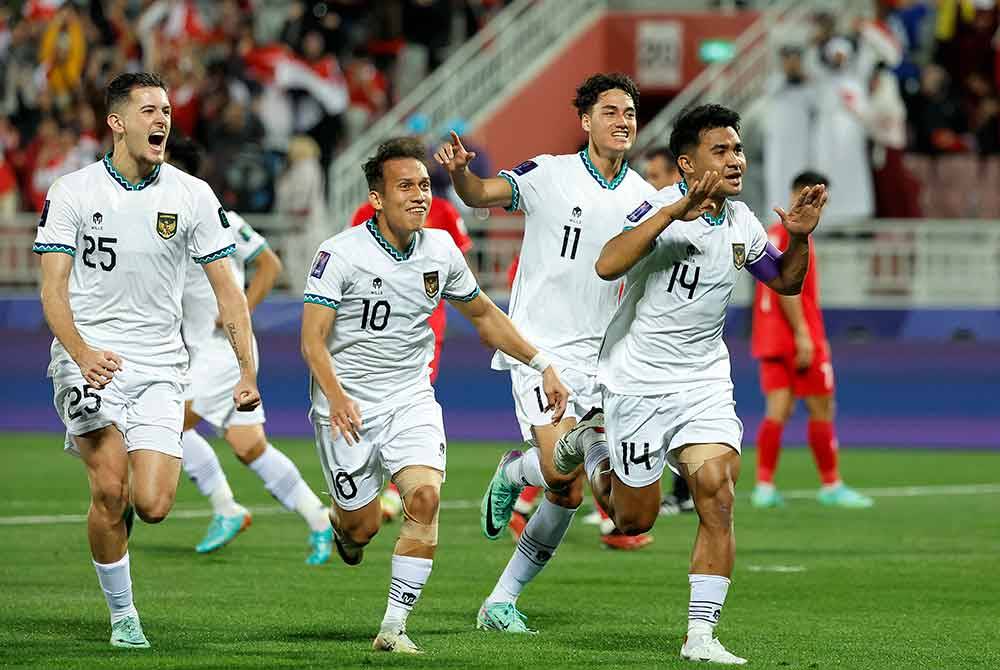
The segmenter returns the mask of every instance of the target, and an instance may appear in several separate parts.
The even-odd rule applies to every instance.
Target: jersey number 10
[[[391,309],[389,303],[383,300],[378,301],[373,304],[369,299],[363,299],[363,311],[361,325],[361,329],[370,329],[374,331],[381,331],[386,328]]]

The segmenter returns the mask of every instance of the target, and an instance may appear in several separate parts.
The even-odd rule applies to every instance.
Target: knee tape
[[[400,531],[397,550],[403,554],[410,549],[436,546],[438,538],[438,512],[436,509],[430,523],[423,523],[412,516],[407,508],[409,499],[417,491],[426,487],[432,488],[437,495],[440,491],[444,475],[440,471],[427,467],[409,467],[402,470],[394,475],[393,480],[398,488],[403,505],[403,521]]]
[[[736,449],[728,445],[720,444],[692,444],[682,448],[677,458],[678,462],[685,465],[688,475],[693,476],[702,466],[706,461],[725,455]]]

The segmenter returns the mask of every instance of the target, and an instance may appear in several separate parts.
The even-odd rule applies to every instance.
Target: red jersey
[[[466,229],[462,217],[456,208],[445,198],[434,197],[431,203],[426,222],[426,227],[444,230],[449,233],[460,250],[464,253],[468,252],[473,246],[473,242]],[[375,210],[371,205],[366,203],[357,209],[351,221],[351,226],[360,225],[374,216]]]
[[[792,328],[780,306],[777,293],[757,281],[753,305],[751,347],[752,355],[759,359],[794,355],[795,347]],[[817,263],[814,244],[810,237],[809,244],[809,266],[800,295],[804,318],[814,344],[817,358],[829,356],[819,299],[819,287]],[[789,235],[781,223],[775,223],[768,231],[769,241],[783,252],[789,244]]]

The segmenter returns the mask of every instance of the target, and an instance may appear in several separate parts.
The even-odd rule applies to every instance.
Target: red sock
[[[594,504],[596,510],[599,514],[602,520],[610,518],[609,516],[599,503],[595,499]]]
[[[390,483],[386,489],[391,490],[398,494],[399,494],[399,492],[398,488],[395,483]]]
[[[533,502],[540,492],[542,488],[538,487],[533,487],[529,486],[524,488],[520,494],[519,499],[524,502],[529,503]]]
[[[774,474],[777,467],[781,446],[781,441],[784,424],[766,417],[759,427],[757,438],[757,481],[763,483],[773,483]]]
[[[840,480],[838,465],[838,446],[832,421],[809,420],[808,425],[808,442],[818,469],[821,481],[825,485],[833,484]]]

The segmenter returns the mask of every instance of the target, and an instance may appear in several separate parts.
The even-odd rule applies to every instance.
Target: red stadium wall
[[[695,77],[704,67],[698,57],[698,47],[705,38],[733,39],[742,33],[756,18],[756,13],[746,12],[733,14],[632,12],[608,13],[576,38],[548,65],[481,123],[472,135],[475,141],[489,152],[492,165],[497,169],[511,166],[540,153],[570,153],[586,139],[571,106],[574,91],[579,82],[591,74],[602,71],[621,71],[637,77],[639,25],[645,22],[675,22],[681,26],[680,70],[681,86],[671,87],[640,85],[644,93],[671,94]]]

